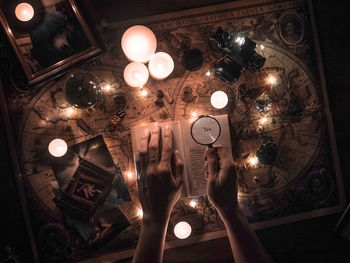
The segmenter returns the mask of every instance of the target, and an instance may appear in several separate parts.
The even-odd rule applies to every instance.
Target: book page
[[[184,162],[184,166],[186,167],[184,152],[184,148],[182,139],[182,135],[180,126],[180,122],[176,121],[171,121],[173,122],[159,123],[161,129],[165,130],[165,126],[169,126],[172,131],[173,139],[173,150],[178,150]],[[147,129],[150,131],[153,129],[154,125],[152,122],[152,124],[135,126],[131,128],[131,137],[133,153],[135,168],[135,173],[137,176],[136,165],[136,160],[137,156],[136,155],[140,148],[140,144],[141,140],[140,139],[145,133]],[[184,185],[183,189],[182,196],[188,196],[189,185],[186,170],[185,168],[184,175]]]
[[[181,121],[182,135],[185,154],[185,170],[188,175],[189,187],[189,196],[206,195],[206,191],[207,179],[206,181],[203,165],[204,167],[204,159],[205,151],[207,147],[199,144],[194,141],[191,135],[191,128],[192,124],[195,120],[190,119]],[[230,134],[227,114],[223,115],[213,116],[219,123],[221,128],[221,133],[218,139],[213,145],[222,145],[227,148],[229,153],[233,152],[232,151],[231,144],[231,139]]]

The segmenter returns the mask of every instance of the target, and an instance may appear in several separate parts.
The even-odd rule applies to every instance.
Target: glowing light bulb
[[[177,223],[174,228],[174,233],[177,238],[181,239],[185,239],[189,237],[192,231],[191,227],[187,222],[183,221]]]
[[[261,50],[265,49],[264,48],[264,45],[260,45]]]
[[[23,2],[23,3],[18,4],[15,9],[15,14],[18,20],[23,21],[21,22],[26,22],[31,20],[32,19],[34,15],[34,11],[33,6],[28,3]]]
[[[190,204],[191,207],[195,208],[197,205],[198,204],[196,200],[191,200],[189,204]]]
[[[262,124],[266,124],[268,120],[268,118],[264,117],[260,119],[260,123]]]
[[[127,84],[132,87],[141,87],[148,81],[149,75],[147,67],[143,64],[138,62],[132,62],[127,65],[124,70],[124,79]]]
[[[210,70],[209,72],[208,70],[206,73],[206,76],[210,76],[211,74]]]
[[[62,139],[56,138],[49,143],[48,148],[49,153],[53,156],[57,157],[61,157],[65,155],[67,151],[68,147],[66,142]]]
[[[255,166],[258,162],[258,158],[254,156],[255,157],[250,157],[248,160],[249,163],[253,166]]]
[[[150,74],[153,78],[160,80],[164,79],[169,76],[172,72],[174,68],[174,62],[170,55],[164,52],[158,52],[151,56],[148,66]]]
[[[124,33],[122,37],[121,43],[122,49],[127,58],[131,61],[139,62],[144,63],[148,62],[155,51],[157,46],[157,41],[155,36],[153,32],[148,28],[144,26],[140,25],[136,25],[127,29]]]
[[[106,83],[103,85],[103,90],[108,91],[111,89],[111,85]]]
[[[268,78],[268,82],[272,85],[274,85],[277,81],[277,80],[275,76],[269,76]]]
[[[221,109],[225,107],[227,105],[228,101],[228,97],[226,93],[222,91],[215,91],[211,96],[211,100],[210,98],[211,103],[214,108]]]
[[[127,175],[128,179],[132,179],[133,177],[133,176],[132,172],[128,172]]]
[[[143,217],[143,210],[140,208],[137,213],[137,214],[139,217]]]
[[[143,89],[141,91],[141,95],[144,97],[146,97],[148,94],[147,90]]]
[[[74,110],[71,106],[70,108],[66,109],[66,113],[68,117],[72,116],[74,114]]]
[[[192,117],[196,117],[198,115],[197,112],[192,112],[191,115]]]

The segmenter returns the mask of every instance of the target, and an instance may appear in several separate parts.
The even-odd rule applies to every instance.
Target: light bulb
[[[189,204],[190,204],[191,207],[195,208],[197,205],[197,201],[195,200],[191,200]]]
[[[149,61],[151,57],[155,52],[157,45],[157,41],[155,36],[153,32],[148,28],[144,26],[140,25],[136,25],[127,29],[124,33],[122,37],[121,43],[122,49],[127,58],[131,61],[145,63]]]
[[[260,119],[260,123],[262,124],[266,124],[268,120],[268,118],[264,117]]]
[[[181,239],[185,239],[189,237],[192,231],[190,224],[184,221],[180,221],[182,222],[177,223],[174,228],[174,233],[177,238]]]
[[[252,166],[255,166],[258,162],[258,158],[254,156],[254,157],[249,158],[248,161]]]
[[[221,91],[217,91],[213,93],[210,100],[213,107],[218,109],[222,109],[223,108],[227,105],[228,101],[228,97],[225,92]]]
[[[269,76],[268,78],[268,82],[272,85],[274,85],[277,81],[277,80],[275,76]]]
[[[172,72],[174,68],[174,62],[170,55],[164,52],[158,52],[151,56],[148,66],[150,74],[153,78],[160,80],[164,79],[169,76]]]
[[[128,172],[127,175],[128,179],[132,179],[133,175],[132,172]]]
[[[23,2],[23,3],[18,4],[15,9],[15,14],[18,20],[23,21],[21,22],[26,22],[31,20],[32,19],[34,15],[34,11],[33,6],[28,3]]]
[[[124,70],[124,79],[127,84],[132,87],[141,87],[148,81],[149,75],[147,67],[143,64],[139,62],[132,62],[127,65]]]
[[[61,157],[66,154],[68,147],[66,142],[62,139],[56,138],[50,142],[48,146],[48,150],[50,154],[56,157]]]

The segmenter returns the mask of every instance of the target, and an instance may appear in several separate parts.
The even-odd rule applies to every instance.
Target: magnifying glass
[[[219,137],[221,133],[221,127],[218,121],[214,118],[210,116],[201,116],[195,121],[193,123],[191,127],[191,135],[193,139],[196,143],[210,147],[212,147],[213,143],[216,142]]]

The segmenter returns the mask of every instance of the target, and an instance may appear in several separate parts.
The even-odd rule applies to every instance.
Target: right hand
[[[206,150],[204,168],[208,173],[207,193],[209,201],[214,205],[219,212],[223,212],[238,207],[237,196],[237,188],[236,183],[237,171],[235,163],[233,162],[231,153],[228,153],[227,149],[220,146],[219,147],[209,148]]]

